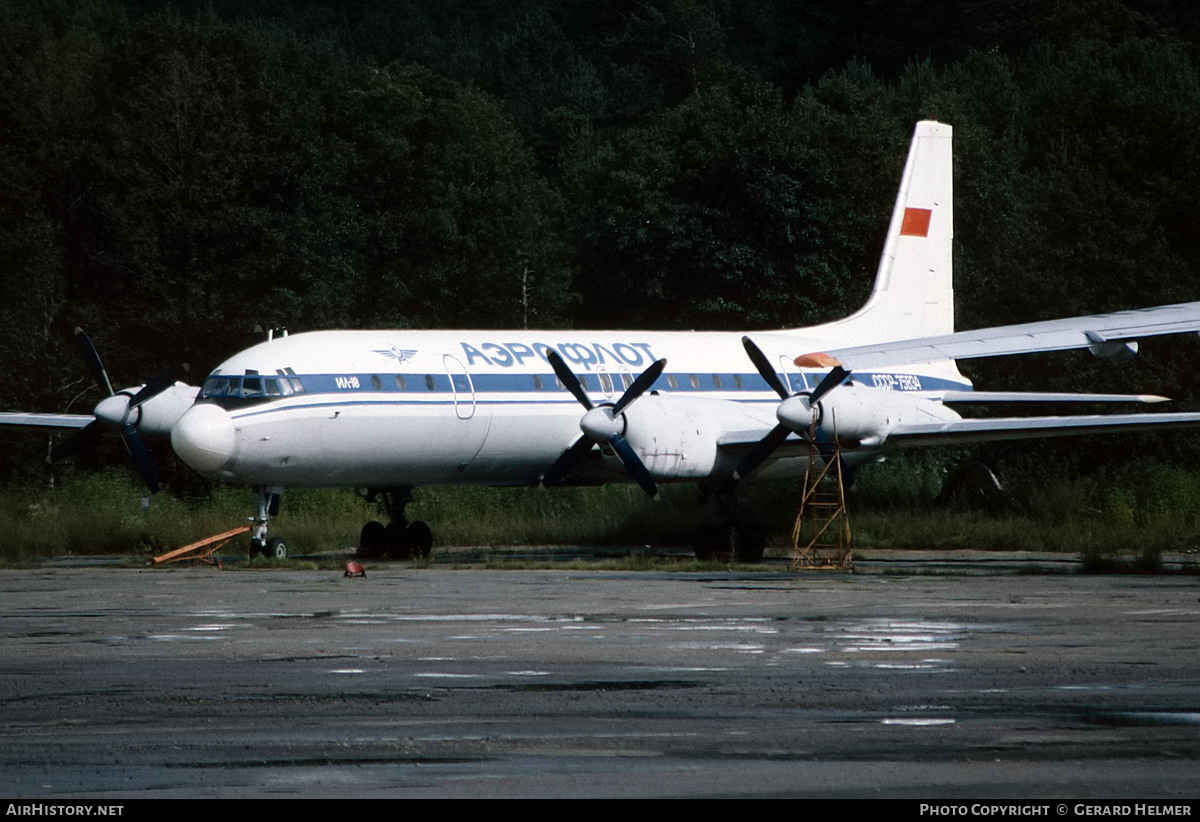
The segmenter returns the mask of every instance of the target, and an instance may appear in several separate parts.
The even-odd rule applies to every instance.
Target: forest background
[[[926,117],[954,125],[956,172],[955,282],[958,326],[967,328],[1194,300],[1200,251],[1200,6],[1189,0],[365,0],[357,2],[5,0],[0,12],[0,409],[86,412],[99,397],[70,341],[73,327],[87,328],[117,385],[137,385],[175,362],[191,363],[193,382],[271,328],[390,327],[760,329],[801,326],[842,316],[862,304],[871,286],[913,124]],[[1081,353],[964,363],[964,371],[986,389],[1146,391],[1172,396],[1184,410],[1200,407],[1195,339],[1147,341],[1133,362],[1097,361]],[[981,450],[1011,459],[1023,477],[1084,475],[1147,464],[1196,466],[1200,437],[1171,433]],[[0,468],[9,483],[45,476],[45,438],[0,433]]]

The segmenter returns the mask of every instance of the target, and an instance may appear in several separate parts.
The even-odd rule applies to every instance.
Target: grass
[[[856,549],[964,549],[1077,553],[1090,567],[1101,568],[1121,560],[1152,570],[1164,551],[1194,552],[1200,543],[1200,472],[1152,463],[1082,478],[1050,478],[987,507],[931,504],[945,473],[937,462],[923,458],[864,468],[848,498]],[[245,523],[254,510],[254,495],[245,488],[218,485],[187,499],[163,491],[148,500],[129,473],[115,470],[99,474],[71,473],[53,485],[13,484],[0,490],[0,561],[13,565],[66,554],[148,557]],[[431,523],[439,544],[503,548],[523,545],[688,546],[696,523],[713,518],[691,486],[667,486],[661,502],[652,502],[634,485],[582,489],[472,488],[419,488],[407,516]],[[272,521],[272,532],[286,536],[292,554],[314,554],[355,546],[364,521],[385,518],[377,508],[345,490],[298,490],[286,492],[280,516]],[[755,485],[748,504],[768,536],[768,554],[786,555],[798,498],[798,482]],[[634,553],[611,561],[625,571],[647,561]],[[499,568],[509,562],[499,550],[489,562]],[[243,537],[226,551],[241,551]]]

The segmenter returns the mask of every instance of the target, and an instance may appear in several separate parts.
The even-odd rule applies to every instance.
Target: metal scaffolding
[[[816,439],[815,420],[809,438],[809,455],[800,507],[793,530],[793,569],[824,569],[849,570],[852,566],[851,531],[845,501],[845,493],[839,447],[835,443],[832,455],[820,453]]]

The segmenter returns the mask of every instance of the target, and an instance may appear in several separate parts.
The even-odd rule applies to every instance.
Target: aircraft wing
[[[1141,394],[1137,395],[1127,394],[1093,393],[961,391],[947,390],[940,395],[942,403],[953,404],[1033,403],[1140,403],[1147,404],[1168,402],[1169,398],[1158,395]]]
[[[57,430],[71,430],[83,428],[95,420],[94,415],[22,413],[12,412],[0,413],[0,426],[17,426],[27,428]]]
[[[1109,432],[1119,428],[1122,432],[1160,430],[1200,427],[1200,413],[1192,412],[1175,413],[1127,414],[967,419],[921,423],[901,424],[889,431],[883,446],[885,450],[925,446],[958,445],[966,443],[1084,435]]]
[[[1200,301],[1104,314],[989,328],[895,342],[843,348],[821,352],[836,359],[849,370],[879,367],[1081,348],[1092,348],[1095,353],[1104,356],[1106,344],[1143,337],[1200,331]]]

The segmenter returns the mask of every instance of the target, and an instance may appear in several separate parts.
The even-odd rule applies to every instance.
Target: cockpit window
[[[305,392],[302,383],[291,369],[279,369],[274,376],[262,376],[252,370],[241,376],[230,376],[214,375],[209,377],[202,386],[198,400],[212,402],[229,409]]]
[[[245,397],[256,397],[264,395],[263,386],[261,378],[256,376],[247,376],[243,379],[240,396]]]

